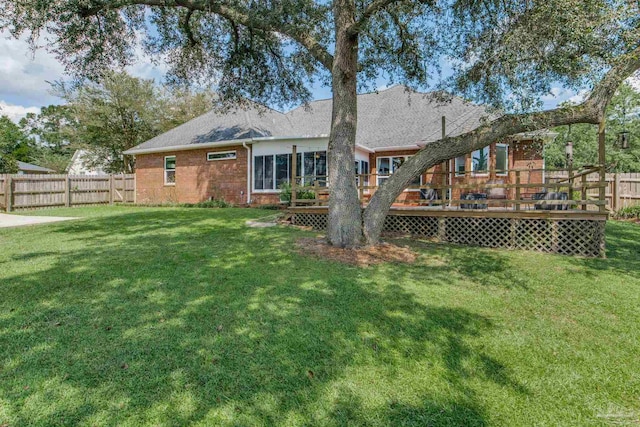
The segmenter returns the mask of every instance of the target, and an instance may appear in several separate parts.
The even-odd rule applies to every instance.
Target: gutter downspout
[[[246,193],[247,197],[247,204],[251,204],[251,158],[250,154],[251,152],[249,147],[247,146],[245,140],[244,142],[243,140],[242,145],[247,151],[247,189]]]

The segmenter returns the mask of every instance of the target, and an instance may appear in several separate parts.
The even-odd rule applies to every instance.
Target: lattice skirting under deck
[[[480,217],[441,217],[394,215],[390,214],[386,217],[383,231],[387,233],[410,235],[423,238],[432,238],[444,242],[475,246],[515,249],[545,252],[592,257],[605,257],[605,221],[588,219],[547,219]],[[292,222],[297,225],[309,226],[317,230],[325,230],[327,223],[327,213],[293,213]]]

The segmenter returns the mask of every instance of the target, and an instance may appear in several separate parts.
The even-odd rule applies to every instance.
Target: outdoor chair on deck
[[[461,195],[461,200],[487,200],[487,193],[465,193]],[[461,203],[460,206],[461,209],[487,209],[487,203]]]
[[[506,209],[507,205],[506,201],[508,197],[507,198],[507,193],[506,188],[493,188],[489,187],[491,188],[486,188],[487,200],[505,200],[504,205]],[[501,179],[493,179],[495,180],[490,180],[485,183],[488,185],[503,185],[505,182]],[[489,202],[489,206],[491,206],[491,202]]]
[[[568,192],[540,192],[534,194],[532,198],[534,200],[539,200],[534,207],[535,210],[568,210],[569,203],[548,204],[544,201],[549,200],[568,200]]]
[[[424,189],[420,189],[420,199],[422,200],[426,200],[428,201],[427,206],[433,206],[435,201],[439,200],[440,199],[438,194],[436,190],[432,189],[426,189],[422,188]],[[421,201],[421,205],[423,204]]]

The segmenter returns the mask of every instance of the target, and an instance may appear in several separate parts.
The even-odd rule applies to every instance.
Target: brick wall
[[[532,141],[523,141],[509,145],[509,170],[516,169],[543,169],[544,163],[539,144]],[[508,184],[515,183],[515,174],[497,175],[495,171],[496,147],[495,143],[489,146],[490,154],[489,162],[490,173],[486,175],[476,176],[468,174],[464,176],[454,177],[454,184],[464,184],[477,186],[476,190],[470,189],[464,190],[454,189],[452,195],[453,199],[459,199],[462,192],[484,191],[484,184],[490,180],[501,180]],[[372,173],[377,173],[377,157],[402,156],[415,154],[417,150],[401,150],[396,151],[382,152],[370,154],[370,168]],[[422,175],[422,183],[442,185],[442,175],[436,174],[444,171],[444,164],[438,164]],[[542,183],[542,171],[521,172],[521,183]],[[401,194],[398,198],[398,202],[414,200],[419,198],[419,193],[408,191]],[[466,155],[465,170],[471,171],[471,155]],[[510,189],[508,194],[510,198],[514,197],[515,190]],[[531,192],[539,191],[532,188]],[[453,163],[450,167],[454,167]]]
[[[213,149],[203,149],[136,155],[137,203],[195,203],[207,200],[211,198],[221,199],[234,204],[245,204],[247,187],[246,174],[247,150],[241,146],[235,146]],[[175,185],[164,185],[164,157],[176,155],[176,164]],[[207,152],[236,151],[236,159],[207,161]]]
[[[247,150],[241,146],[235,146],[213,149],[203,149],[140,155],[136,156],[137,203],[194,203],[214,198],[240,205],[246,203],[247,178],[246,173]],[[542,169],[544,164],[538,145],[525,142],[511,144],[509,151],[509,169]],[[489,179],[500,179],[508,183],[514,180],[513,174],[497,177],[493,174],[482,177],[467,176],[454,178],[455,183],[477,184],[479,188]],[[176,184],[171,186],[164,185],[164,157],[176,155]],[[376,174],[377,157],[413,155],[418,150],[403,150],[370,154],[370,172]],[[280,201],[277,193],[256,193],[251,196],[253,205],[276,204]],[[236,159],[207,161],[206,156],[208,152],[221,152],[224,151],[236,151]],[[521,183],[542,183],[542,172],[521,172]],[[436,166],[423,175],[423,183],[435,181],[442,182],[442,176],[431,173],[443,171],[443,164]],[[420,194],[416,191],[406,191],[397,200],[406,201],[418,199]],[[491,167],[495,167],[495,143],[490,146]],[[470,171],[471,159],[467,156],[466,169]],[[459,190],[454,190],[453,198],[460,198]],[[372,176],[372,184],[376,182]]]
[[[409,156],[413,155],[419,150],[415,149],[410,150],[401,150],[373,153],[369,155],[370,159],[370,169],[372,174],[377,174],[377,158],[380,157]],[[442,172],[442,165],[438,164],[426,172],[422,177],[422,183],[426,184],[440,180],[439,183],[441,184],[442,175],[433,175],[434,172]],[[419,191],[406,191],[398,195],[397,202],[407,202],[420,199],[420,195]],[[377,181],[377,177],[372,177],[372,185],[376,185]]]
[[[280,197],[278,193],[252,193],[251,202],[252,205],[275,205],[280,203]]]

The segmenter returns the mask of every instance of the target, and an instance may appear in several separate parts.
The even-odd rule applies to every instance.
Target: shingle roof
[[[18,169],[27,172],[31,171],[36,172],[43,172],[50,173],[55,172],[54,170],[43,167],[36,165],[20,161],[15,162],[17,163]]]
[[[483,117],[493,118],[485,107],[472,104],[454,96],[444,102],[433,93],[410,92],[406,87],[398,85],[378,92],[358,95],[358,126],[356,144],[372,149],[382,149],[386,147],[414,146],[419,142],[427,142],[439,139],[441,132],[441,116],[447,116],[447,136],[455,136],[471,130],[479,126]],[[168,148],[194,146],[204,143],[208,145],[252,138],[272,137],[276,138],[313,137],[328,135],[330,130],[332,101],[328,99],[310,102],[307,108],[302,106],[285,113],[258,106],[226,113],[211,111],[133,148],[128,153]]]

